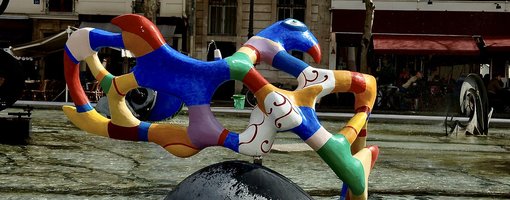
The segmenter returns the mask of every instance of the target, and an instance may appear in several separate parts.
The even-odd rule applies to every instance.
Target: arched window
[[[237,0],[209,0],[209,28],[208,32],[212,35],[236,35],[236,29],[237,7]]]

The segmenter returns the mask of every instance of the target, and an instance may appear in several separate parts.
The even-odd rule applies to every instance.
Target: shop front
[[[453,2],[452,7],[437,7],[436,2],[432,5],[423,5],[410,2],[404,2],[390,6],[377,1],[373,22],[371,47],[369,51],[368,64],[369,73],[377,77],[379,85],[389,85],[399,89],[407,80],[418,72],[422,73],[422,80],[427,86],[420,91],[427,91],[429,97],[435,93],[439,95],[455,91],[456,84],[470,73],[487,74],[486,78],[490,79],[497,74],[504,75],[504,80],[508,80],[510,55],[510,38],[504,24],[510,21],[510,13],[505,10],[481,10],[482,2],[475,1],[462,3]],[[363,33],[365,14],[363,3],[357,3],[345,1],[332,1],[332,45],[334,52],[334,64],[330,69],[342,69],[359,71],[359,61],[361,37]]]

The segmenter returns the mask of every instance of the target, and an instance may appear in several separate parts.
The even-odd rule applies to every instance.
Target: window
[[[214,35],[236,35],[237,2],[236,0],[209,0],[209,34]]]
[[[278,0],[277,6],[278,16],[278,20],[282,20],[284,19],[291,18],[296,19],[302,22],[304,22],[305,18],[306,2],[306,0]],[[291,51],[291,54],[295,57],[302,60],[304,56],[302,52],[296,51]]]
[[[298,20],[302,22],[304,22],[305,16],[306,4],[306,0],[278,0],[277,9],[278,7],[278,20],[282,20],[288,18],[293,18]]]
[[[73,1],[71,0],[49,0],[46,6],[47,6],[47,10],[51,12],[73,12]]]

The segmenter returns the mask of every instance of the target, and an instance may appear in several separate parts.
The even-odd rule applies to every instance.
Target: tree
[[[374,15],[375,5],[374,5],[372,0],[364,0],[365,4],[366,11],[364,27],[361,43],[360,72],[364,73],[368,73],[368,52],[370,45],[372,34],[373,21]]]
[[[157,12],[158,8],[158,4],[157,0],[145,0],[144,3],[144,9],[145,17],[152,21],[155,25],[156,24]]]

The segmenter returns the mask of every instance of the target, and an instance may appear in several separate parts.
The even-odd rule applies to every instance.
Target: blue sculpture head
[[[265,29],[258,33],[257,35],[281,44],[287,51],[296,50],[307,53],[312,56],[315,62],[319,64],[321,57],[321,51],[319,46],[318,41],[305,24],[298,20],[289,18],[277,22]]]

